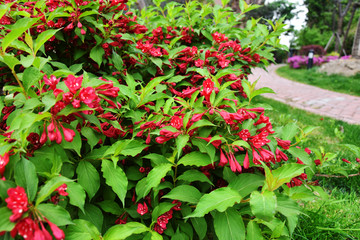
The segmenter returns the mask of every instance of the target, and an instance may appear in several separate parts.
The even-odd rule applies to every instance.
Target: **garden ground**
[[[258,79],[261,79],[257,84],[257,88],[264,87],[269,87],[274,90],[276,94],[264,94],[265,97],[271,98],[276,100],[307,111],[341,120],[353,124],[360,124],[360,97],[339,93],[304,84],[286,79],[277,75],[275,70],[285,65],[280,64],[278,65],[270,65],[267,69],[267,71],[258,68],[254,70],[252,75],[249,76],[249,80],[253,82]]]

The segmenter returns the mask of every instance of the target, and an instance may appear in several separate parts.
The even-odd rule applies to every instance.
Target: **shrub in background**
[[[326,55],[326,52],[322,46],[318,45],[304,45],[306,46],[302,46],[299,53],[300,53],[300,55],[308,56],[308,55],[311,49],[312,50],[314,51],[314,54],[322,56]]]
[[[260,239],[264,237],[290,239],[296,225],[300,209],[296,201],[312,194],[312,189],[321,192],[321,188],[314,186],[304,186],[302,181],[313,175],[315,164],[306,152],[290,144],[296,134],[297,125],[291,124],[274,129],[264,111],[264,105],[254,105],[251,100],[259,94],[273,92],[267,88],[258,89],[246,79],[253,67],[264,67],[272,57],[272,51],[280,47],[279,38],[284,26],[281,22],[270,23],[274,31],[269,32],[266,26],[253,19],[247,22],[245,29],[235,28],[245,13],[255,7],[240,1],[241,14],[234,14],[230,8],[200,4],[194,1],[183,6],[173,2],[161,9],[159,1],[154,1],[155,6],[142,10],[139,19],[124,1],[53,1],[2,1],[0,9],[0,67],[6,95],[1,97],[0,188],[0,231],[3,239],[19,236],[29,239],[126,239],[202,239],[206,238],[231,239]]]

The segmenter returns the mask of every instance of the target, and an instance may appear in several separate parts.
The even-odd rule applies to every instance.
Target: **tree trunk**
[[[353,43],[352,52],[352,57],[354,58],[358,58],[359,60],[360,56],[360,18],[359,18],[356,32]]]

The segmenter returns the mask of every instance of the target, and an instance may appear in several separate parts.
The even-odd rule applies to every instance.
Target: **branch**
[[[341,16],[341,17],[345,17],[345,16],[350,8],[350,7],[352,4],[353,0],[349,0],[343,12],[340,12]]]
[[[359,173],[353,174],[351,174],[347,176],[330,175],[324,174],[315,174],[315,176],[317,176],[329,178],[346,178],[351,177],[360,176],[360,171]]]

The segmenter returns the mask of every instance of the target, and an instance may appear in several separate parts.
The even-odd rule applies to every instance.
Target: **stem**
[[[317,176],[329,178],[346,178],[351,177],[360,176],[360,171],[359,173],[353,174],[351,174],[347,176],[330,175],[324,174],[315,174],[315,176]]]
[[[26,99],[28,99],[28,97],[26,93],[25,89],[18,77],[13,69],[12,68],[12,73],[19,85],[21,87],[23,91],[23,93]]]

